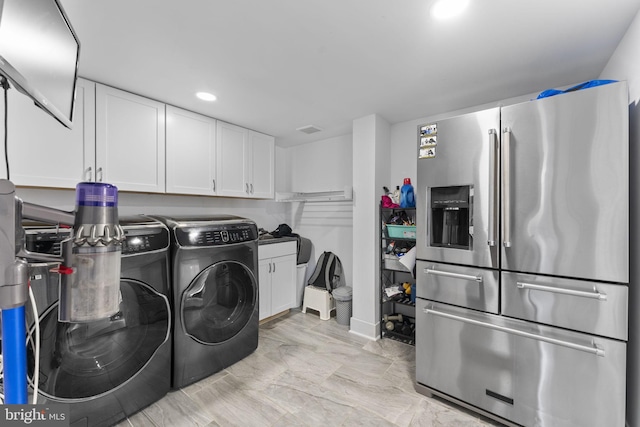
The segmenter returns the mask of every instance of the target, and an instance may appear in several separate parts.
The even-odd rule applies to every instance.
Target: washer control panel
[[[165,249],[169,247],[169,239],[168,230],[165,228],[144,228],[138,229],[124,227],[125,239],[122,245],[122,255],[131,255]]]
[[[202,247],[241,243],[257,240],[258,236],[257,227],[255,224],[247,223],[237,223],[235,224],[217,224],[209,226],[186,227],[175,229],[176,237],[180,246],[191,246]]]

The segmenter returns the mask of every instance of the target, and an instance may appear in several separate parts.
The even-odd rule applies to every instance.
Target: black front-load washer
[[[41,335],[39,392],[38,403],[69,403],[70,426],[109,426],[115,424],[161,398],[170,390],[171,348],[171,313],[169,299],[168,262],[169,230],[161,223],[145,216],[119,218],[126,237],[122,250],[120,291],[121,295],[120,311],[108,319],[82,324],[58,322],[58,298],[47,308],[41,311],[40,320]],[[32,275],[31,281],[36,300],[52,302],[51,284],[56,284],[56,275],[42,274]],[[47,247],[46,236],[56,234],[50,229],[29,229],[27,233],[27,249],[38,252]],[[35,361],[33,346],[29,346],[29,376],[33,375]],[[46,280],[47,284],[37,282]],[[34,242],[40,242],[39,248]]]
[[[259,319],[257,258],[258,242],[257,226],[253,221],[235,216],[220,215],[203,217],[191,216],[156,217],[169,226],[171,237],[171,264],[173,291],[174,323],[172,388],[180,388],[206,377],[227,367],[249,355],[257,348]]]

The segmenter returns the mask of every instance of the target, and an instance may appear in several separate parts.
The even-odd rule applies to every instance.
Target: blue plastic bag
[[[617,82],[617,80],[591,80],[572,87],[565,90],[551,89],[546,90],[540,93],[537,98],[538,99],[544,98],[574,91],[588,88],[607,84]]]

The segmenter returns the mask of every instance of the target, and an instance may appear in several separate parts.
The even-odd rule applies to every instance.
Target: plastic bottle
[[[408,208],[415,207],[415,203],[414,190],[409,177],[404,179],[404,184],[401,189],[400,200],[400,207],[404,208]]]

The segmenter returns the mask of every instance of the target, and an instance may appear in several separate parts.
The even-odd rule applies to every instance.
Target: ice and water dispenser
[[[449,186],[447,187],[432,187],[430,190],[430,203],[431,225],[429,245],[435,247],[444,247],[470,250],[472,243],[472,203],[473,191],[471,186]]]

